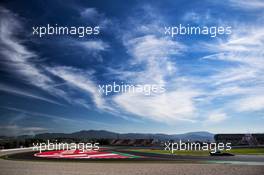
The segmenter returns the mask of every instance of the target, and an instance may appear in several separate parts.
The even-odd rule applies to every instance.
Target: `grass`
[[[174,154],[181,155],[191,155],[202,156],[200,155],[205,156],[206,156],[210,153],[207,151],[182,151],[176,150],[178,151],[174,151]],[[150,149],[133,149],[129,151],[140,152],[150,153],[163,154],[172,154],[171,151],[166,150]]]
[[[230,153],[237,155],[264,155],[264,148],[234,148],[229,151],[224,151]],[[180,155],[184,155],[201,156],[207,156],[209,155],[209,151],[195,151],[191,150],[191,151],[186,150],[184,151],[183,151],[178,150],[174,151],[174,154]],[[166,150],[150,149],[132,149],[129,151],[142,152],[150,153],[163,154],[172,154],[171,151]]]
[[[264,155],[264,148],[237,148],[233,149],[229,150],[231,151],[226,151],[226,152],[234,154],[238,154],[251,155]]]

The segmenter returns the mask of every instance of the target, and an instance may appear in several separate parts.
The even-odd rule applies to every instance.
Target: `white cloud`
[[[19,17],[8,10],[0,8],[1,17],[0,18],[0,42],[2,47],[1,52],[2,57],[5,61],[4,64],[9,67],[8,71],[16,75],[31,84],[47,92],[51,95],[65,100],[69,103],[73,104],[77,104],[87,108],[90,106],[81,99],[76,99],[72,97],[65,91],[58,86],[56,81],[47,74],[47,70],[55,70],[47,66],[38,61],[36,65],[36,60],[38,59],[38,55],[31,51],[18,39],[13,35],[17,33],[18,29],[23,29],[22,25],[19,21]],[[89,85],[85,85],[85,83],[90,81],[87,79],[79,78],[79,76],[73,72],[71,72],[67,69],[63,69],[58,72],[59,68],[55,69],[61,77],[61,78],[74,84],[87,91],[91,94],[94,101],[98,107],[103,108],[103,102],[99,95],[96,95],[96,90],[95,85],[89,87]],[[90,50],[100,51],[104,50],[108,48],[107,44],[101,41],[88,41],[84,42],[82,47],[86,47]],[[16,95],[21,95],[47,101],[52,102],[54,101],[49,99],[38,97],[34,94],[30,94],[13,89],[9,89],[8,92],[18,94]],[[69,75],[64,77],[61,73],[61,71],[65,71],[65,73],[69,73]],[[6,87],[1,89],[7,91]]]
[[[108,124],[101,122],[94,121],[85,119],[80,119],[80,117],[77,121],[76,118],[67,118],[64,116],[55,115],[51,114],[37,112],[24,110],[22,109],[12,107],[2,106],[1,108],[20,113],[20,115],[12,119],[12,120],[10,123],[10,125],[14,125],[18,120],[23,120],[25,116],[24,115],[30,116],[34,116],[47,118],[52,119],[52,121],[58,122],[59,124],[67,122],[68,123],[73,124],[77,124],[77,126],[84,123],[89,123],[99,125],[105,125],[107,126]],[[22,117],[21,115],[22,113]]]
[[[16,16],[6,9],[0,8],[1,17],[0,24],[1,22],[0,33],[0,39],[2,47],[1,49],[1,53],[3,57],[7,62],[8,66],[12,67],[17,74],[19,74],[33,84],[40,86],[44,85],[51,82],[51,79],[43,74],[42,73],[42,72],[30,61],[36,57],[36,54],[30,51],[25,47],[22,45],[20,41],[13,36],[17,32],[19,28],[22,28],[22,26],[18,20],[17,21]]]
[[[93,40],[95,41],[90,41],[80,42],[79,44],[86,49],[90,51],[96,52],[101,51],[106,51],[109,47],[110,46],[106,43],[100,40],[97,41]]]
[[[65,122],[74,122],[74,120],[72,119],[67,118],[55,115],[45,114],[47,113],[42,113],[31,111],[29,111],[17,108],[3,106],[0,108],[6,109],[8,110],[17,112],[21,114],[26,114],[31,116],[35,116],[49,118],[55,120],[59,120]],[[12,124],[14,124],[16,121],[14,122],[13,120],[11,123]],[[18,120],[21,120],[21,117],[16,117],[20,119]],[[16,120],[16,118],[14,119]],[[23,117],[22,118],[23,120]]]
[[[132,38],[128,40],[126,39],[124,42],[129,54],[132,56],[131,65],[145,65],[143,69],[136,72],[123,71],[123,73],[129,77],[129,79],[133,79],[134,82],[141,83],[155,83],[162,84],[166,83],[165,79],[172,75],[174,75],[177,69],[175,63],[171,59],[172,56],[177,56],[183,53],[187,49],[184,45],[176,41],[174,41],[168,38],[165,38],[152,35],[144,35],[146,36]]]
[[[29,83],[44,90],[50,94],[59,97],[63,98],[69,102],[72,101],[67,96],[67,94],[63,90],[51,87],[55,83],[50,77],[46,75],[40,63],[36,66],[35,62],[38,57],[35,53],[26,48],[21,41],[13,36],[18,32],[18,28],[22,30],[23,26],[18,20],[18,16],[7,10],[3,8],[0,8],[1,17],[0,18],[1,27],[0,28],[0,42],[2,47],[1,50],[2,59],[5,60],[4,64],[8,67],[10,72],[17,75]]]
[[[227,40],[225,39],[218,39],[214,44],[208,43],[203,43],[205,49],[209,51],[216,52],[234,52],[237,54],[240,52],[250,52],[258,50],[263,44],[264,31],[263,30],[264,26],[258,26],[250,25],[252,26],[246,25],[237,25],[232,27],[232,34],[229,36]],[[232,56],[231,56],[227,58],[232,58]],[[224,56],[228,56],[227,54]]]
[[[159,60],[167,60],[168,57],[172,55],[178,55],[185,50],[186,50],[186,47],[182,44],[176,41],[172,41],[171,39],[162,37],[158,37],[153,35],[145,35],[145,36],[134,38],[130,40],[125,43],[128,49],[129,49],[129,53],[134,56],[137,62],[146,61],[148,62],[154,59]]]
[[[199,94],[198,90],[189,89],[188,87],[178,82],[176,86],[171,84],[171,79],[175,79],[179,78],[177,75],[177,66],[175,62],[177,56],[181,56],[186,51],[187,47],[181,43],[168,37],[164,37],[152,34],[148,29],[150,28],[158,30],[159,17],[156,18],[157,14],[150,12],[153,10],[148,8],[148,14],[150,19],[147,23],[143,24],[133,19],[132,23],[136,23],[138,27],[144,25],[144,28],[137,28],[128,34],[124,32],[123,39],[124,46],[127,48],[128,54],[133,58],[127,63],[132,66],[142,67],[136,71],[126,70],[125,66],[122,70],[115,70],[111,72],[120,75],[120,79],[127,80],[133,84],[155,84],[162,85],[171,87],[163,93],[149,96],[139,93],[125,93],[119,94],[113,97],[113,101],[120,109],[123,112],[135,115],[147,119],[168,123],[180,121],[187,121],[191,122],[195,121],[196,113],[195,115],[196,107],[193,99],[200,95]]]
[[[263,0],[229,0],[230,5],[231,5],[238,8],[245,9],[262,9],[264,8],[264,4]]]
[[[122,33],[123,45],[127,48],[127,53],[131,56],[127,65],[118,70],[110,70],[111,73],[118,76],[122,81],[128,81],[133,84],[151,84],[164,85],[166,92],[149,96],[139,93],[124,93],[115,95],[113,98],[114,103],[119,107],[121,111],[136,116],[147,119],[168,123],[180,121],[185,121],[192,122],[196,120],[196,109],[195,98],[200,95],[199,89],[192,89],[189,83],[187,87],[182,81],[176,81],[182,78],[178,74],[178,70],[176,61],[178,57],[182,56],[187,49],[185,45],[172,38],[161,36],[162,32],[161,31],[165,20],[161,20],[162,16],[155,12],[155,10],[149,6],[143,6],[143,17],[139,19],[131,17],[127,22],[139,27],[132,28],[129,33],[125,31]],[[129,69],[129,67],[137,67],[136,71]]]
[[[233,105],[234,105],[236,110],[240,112],[249,111],[259,111],[264,109],[264,95],[261,95],[262,93],[261,94],[250,96],[243,98],[240,99],[234,102]]]
[[[49,130],[47,128],[32,126],[27,126],[11,125],[6,125],[4,126],[0,126],[1,134],[2,135],[10,136],[25,135],[35,135],[35,134],[47,131]]]
[[[245,66],[238,66],[240,67],[233,68],[229,68],[227,72],[226,70],[220,72],[217,74],[211,77],[213,80],[217,80],[213,83],[216,85],[219,85],[229,83],[237,83],[241,82],[255,80],[253,79],[258,77],[258,71],[251,67]]]
[[[193,121],[195,117],[195,111],[196,109],[193,100],[198,94],[187,90],[177,90],[179,91],[170,92],[162,94],[151,96],[146,96],[140,93],[127,93],[120,95],[114,96],[114,100],[118,106],[122,108],[125,111],[134,114],[143,118],[151,119],[156,121],[169,123],[181,120],[186,121]]]
[[[217,111],[213,111],[215,112],[211,112],[208,117],[206,121],[206,122],[213,123],[218,123],[223,121],[227,119],[227,115],[225,113]]]
[[[98,18],[99,14],[97,10],[94,8],[88,8],[84,9],[82,12],[81,10],[81,15],[82,17],[94,20],[94,19]]]
[[[237,28],[230,37],[226,39],[220,39],[215,43],[210,43],[205,44],[209,51],[213,52],[213,54],[206,57],[203,59],[222,61],[230,64],[225,67],[221,67],[221,69],[218,69],[216,73],[209,77],[205,83],[209,84],[216,89],[207,93],[214,96],[216,98],[230,96],[235,95],[239,95],[239,97],[229,99],[226,106],[227,110],[240,111],[258,111],[264,109],[264,104],[262,99],[263,95],[264,79],[262,75],[264,74],[264,62],[263,57],[264,39],[263,41],[264,33],[263,31],[264,27],[263,25],[249,27],[244,25],[235,27]]]
[[[43,101],[54,104],[61,105],[63,104],[60,103],[45,97],[28,92],[24,90],[18,89],[14,87],[2,84],[0,84],[0,91],[2,91],[16,95],[18,95],[24,97],[35,99]]]
[[[107,28],[109,28],[112,23],[108,18],[106,18],[104,14],[99,12],[96,8],[86,8],[80,11],[80,13],[81,17],[86,21],[89,23],[90,22],[96,23],[99,26],[103,28],[109,27]]]
[[[105,103],[105,102],[98,90],[96,83],[91,80],[91,75],[88,74],[78,69],[77,69],[70,67],[56,66],[58,67],[48,68],[48,71],[61,78],[73,87],[80,89],[90,94],[93,100],[93,101],[99,109],[111,109]],[[84,102],[83,100],[82,103]]]
[[[210,15],[210,11],[207,11],[203,13],[199,12],[200,13],[193,11],[190,11],[186,12],[183,16],[183,20],[187,22],[190,22],[195,23],[199,25],[205,25],[209,22],[212,22],[214,19],[214,22],[216,22],[215,20],[217,19],[212,18],[211,13]]]
[[[244,88],[236,85],[232,85],[228,86],[222,85],[224,86],[219,86],[212,94],[212,95],[219,96],[226,96],[241,95],[245,94],[250,93],[251,88]]]

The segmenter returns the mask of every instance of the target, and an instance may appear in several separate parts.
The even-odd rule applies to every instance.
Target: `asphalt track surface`
[[[187,162],[204,163],[218,163],[216,162],[223,163],[231,163],[233,162],[237,164],[247,164],[252,165],[250,164],[263,165],[264,167],[264,155],[246,155],[224,156],[192,156],[188,155],[162,154],[150,153],[142,152],[128,151],[127,147],[120,148],[116,147],[118,148],[109,148],[103,151],[106,152],[110,152],[108,153],[116,152],[128,154],[137,156],[140,158],[116,159],[80,159],[82,160],[74,159],[59,159],[61,158],[52,159],[54,161],[59,161],[63,160],[68,161],[86,161],[91,162],[98,161],[131,161],[154,161],[164,161],[169,162],[167,161],[178,162],[184,162],[189,163]],[[46,161],[51,159],[47,158],[36,157],[34,156],[34,152],[30,152],[30,148],[29,150],[15,150],[15,152],[10,152],[8,157],[9,159],[22,160],[37,160],[41,161],[42,160]]]
[[[151,160],[158,160],[177,161],[186,161],[190,162],[193,161],[198,162],[200,161],[201,163],[208,162],[212,161],[213,162],[218,162],[216,161],[224,162],[222,161],[231,162],[233,161],[237,163],[240,162],[242,164],[250,163],[263,164],[264,167],[264,155],[245,155],[225,156],[195,156],[183,155],[179,155],[171,154],[173,155],[167,154],[157,154],[153,153],[137,152],[132,151],[116,150],[124,153],[133,154],[138,156],[142,156],[147,157]]]
[[[222,157],[212,156],[184,156],[170,155],[133,152],[121,149],[109,149],[109,151],[119,151],[119,152],[142,156],[142,158],[123,160],[87,160],[83,161],[75,160],[72,161],[50,160],[46,158],[34,159],[30,150],[16,150],[4,152],[0,151],[0,156],[9,155],[10,160],[0,159],[0,175],[43,175],[41,174],[50,175],[64,174],[69,175],[88,175],[92,174],[107,175],[116,175],[120,174],[125,175],[140,174],[145,175],[152,174],[162,175],[171,174],[184,175],[188,174],[195,175],[247,175],[260,175],[264,174],[264,156],[226,156]],[[20,155],[27,155],[30,156],[26,158]]]

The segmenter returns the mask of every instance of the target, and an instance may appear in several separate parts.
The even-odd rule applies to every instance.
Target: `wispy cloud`
[[[205,44],[209,52],[214,54],[204,57],[204,59],[216,61],[221,61],[224,63],[229,63],[229,65],[220,69],[214,74],[209,77],[207,81],[216,91],[211,91],[211,95],[216,95],[215,98],[230,96],[236,96],[235,98],[227,99],[227,110],[240,111],[238,112],[247,111],[258,111],[264,109],[263,98],[263,86],[264,81],[263,76],[264,72],[263,49],[264,46],[263,37],[264,36],[262,23],[258,26],[253,26],[247,27],[243,25],[241,26],[237,26],[235,31],[233,35],[226,39],[221,39],[214,43],[209,43]]]
[[[179,41],[161,36],[159,32],[158,32],[162,25],[159,24],[160,18],[159,14],[153,13],[153,9],[148,6],[143,8],[144,13],[145,11],[144,19],[148,17],[147,24],[139,18],[137,22],[135,18],[129,22],[137,25],[135,26],[144,26],[144,28],[136,28],[128,34],[123,32],[123,43],[126,48],[128,53],[131,57],[127,64],[131,66],[136,66],[138,67],[137,71],[132,71],[122,67],[122,70],[116,70],[112,72],[121,75],[120,78],[124,80],[129,79],[130,83],[153,84],[164,85],[166,90],[163,94],[158,94],[151,96],[146,96],[140,93],[125,93],[119,94],[113,97],[113,101],[117,104],[121,111],[143,118],[166,123],[181,121],[193,122],[196,118],[195,112],[196,108],[194,100],[200,94],[198,89],[196,90],[192,90],[180,83],[174,84],[175,80],[181,77],[177,75],[177,56],[181,56],[186,51],[187,47]],[[156,31],[156,33],[150,30],[146,30],[150,28]]]
[[[48,130],[47,128],[32,126],[27,126],[11,125],[7,125],[3,126],[0,126],[1,134],[2,135],[12,136],[23,135],[34,135],[38,133],[47,132]]]
[[[231,5],[237,8],[244,9],[252,10],[259,9],[263,9],[264,7],[264,2],[261,0],[228,0],[230,4]]]
[[[183,22],[184,20],[185,22],[190,23],[190,22],[198,25],[204,25],[208,23],[213,21],[213,19],[215,23],[216,22],[214,18],[211,16],[211,12],[209,10],[203,13],[194,11],[189,11],[184,14],[182,20],[183,18]]]
[[[52,95],[56,95],[65,99],[69,99],[64,91],[59,89],[53,88],[52,85],[54,82],[50,77],[46,75],[40,64],[36,65],[36,61],[38,58],[37,54],[31,51],[25,47],[21,41],[14,36],[17,33],[18,29],[23,29],[22,24],[18,20],[19,17],[8,10],[4,8],[0,8],[1,18],[0,23],[1,21],[0,35],[1,51],[2,59],[4,59],[4,64],[12,70],[14,70],[9,72],[17,75],[21,78],[29,83],[42,89],[46,91]]]
[[[57,121],[58,123],[62,123],[66,122],[72,124],[84,124],[82,123],[90,124],[88,123],[93,124],[105,126],[108,126],[108,124],[103,122],[99,122],[86,119],[78,119],[78,120],[75,118],[67,118],[63,116],[56,115],[45,113],[38,112],[25,110],[24,109],[14,108],[15,107],[2,106],[0,108],[10,110],[10,111],[14,111],[24,115],[34,116],[47,118],[52,120],[53,121]],[[10,124],[11,125],[13,125],[17,122],[12,121]]]
[[[63,121],[74,122],[74,120],[72,119],[67,118],[56,115],[52,115],[50,114],[37,112],[24,110],[24,109],[15,108],[13,107],[3,106],[0,108],[4,109],[17,112],[22,114],[26,114],[32,116],[36,116],[48,118],[50,119]]]
[[[106,18],[106,16],[102,13],[101,13],[95,8],[84,8],[86,9],[81,9],[80,12],[81,17],[86,21],[88,22],[86,23],[92,22],[103,28],[105,28],[109,27],[112,23],[112,21],[110,19]]]
[[[92,40],[94,41],[90,41],[80,42],[80,45],[84,47],[86,49],[92,51],[106,51],[109,47],[110,46],[106,43],[100,40],[96,40],[98,41]]]
[[[121,95],[117,95],[114,100],[123,110],[141,117],[161,122],[166,122],[168,125],[170,122],[181,121],[194,121],[195,117],[195,112],[196,110],[193,102],[193,98],[198,95],[194,92],[192,93],[186,90],[182,91],[178,90],[179,91],[169,92],[164,94],[153,96],[145,96],[141,94],[137,93],[125,93]]]
[[[224,121],[228,118],[226,114],[224,112],[216,111],[211,111],[213,112],[209,113],[208,117],[205,122],[208,123],[219,123]]]
[[[103,101],[98,94],[96,95],[97,90],[94,84],[88,79],[84,79],[84,77],[79,77],[76,73],[75,69],[70,70],[65,68],[60,69],[58,65],[57,68],[51,67],[51,68],[43,63],[39,62],[35,62],[40,58],[37,54],[31,51],[18,39],[13,35],[17,33],[18,28],[23,29],[23,25],[18,21],[19,17],[7,9],[0,7],[1,16],[0,41],[2,46],[1,51],[2,59],[6,60],[4,62],[5,66],[10,67],[10,72],[16,75],[31,84],[58,98],[66,100],[68,103],[81,105],[89,109],[89,105],[82,99],[71,97],[69,93],[58,86],[55,85],[59,84],[46,72],[49,71],[60,77],[69,83],[77,85],[80,89],[84,89],[91,94],[97,107],[103,108]],[[109,46],[101,41],[89,41],[85,42],[82,42],[82,46],[92,51],[101,51],[107,49]],[[36,98],[46,101],[56,103],[51,100],[44,98],[38,97],[33,94],[17,91],[14,89],[9,89],[8,92],[10,92],[29,97]],[[7,92],[6,87],[1,89]]]
[[[104,100],[98,90],[98,88],[95,82],[93,82],[91,78],[92,76],[81,70],[70,67],[54,67],[52,68],[48,68],[48,71],[59,77],[65,81],[69,83],[67,84],[70,85],[75,88],[77,88],[91,95],[93,101],[99,109],[111,109],[111,108],[107,106]]]
[[[4,70],[49,94],[47,97],[54,96],[49,98],[7,85],[0,85],[0,91],[56,104],[56,100],[65,101],[71,104],[82,106],[90,110],[102,111],[106,114],[113,114],[125,118],[152,120],[165,123],[176,123],[180,121],[189,122],[220,123],[232,118],[232,114],[261,111],[264,109],[263,83],[264,65],[263,57],[264,39],[262,17],[251,21],[235,21],[239,18],[223,19],[218,13],[218,9],[213,2],[212,8],[217,12],[209,11],[199,14],[199,8],[195,11],[189,11],[174,19],[166,16],[167,12],[163,13],[149,5],[141,5],[140,9],[135,9],[134,13],[120,22],[114,23],[96,8],[84,8],[78,9],[80,14],[80,21],[85,24],[102,26],[104,34],[101,39],[80,39],[66,38],[67,42],[62,42],[61,49],[70,46],[74,46],[74,59],[86,54],[94,58],[103,60],[103,54],[111,57],[106,64],[91,65],[96,69],[100,66],[100,70],[91,70],[89,65],[77,66],[82,63],[86,64],[85,59],[80,62],[73,60],[61,61],[60,59],[46,63],[41,61],[38,53],[33,51],[26,46],[26,40],[21,41],[15,34],[18,28],[23,32],[23,27],[17,15],[1,7],[0,27],[1,61],[7,68]],[[232,34],[228,36],[220,36],[213,39],[205,39],[201,37],[191,36],[185,40],[180,37],[171,38],[163,35],[167,20],[171,20],[167,25],[175,25],[175,22],[183,21],[187,23],[223,25],[227,23],[232,24]],[[98,90],[98,82],[108,82],[109,79],[136,84],[156,84],[164,86],[167,92],[149,96],[139,93],[121,93],[106,97],[101,95]],[[250,10],[249,19],[253,16],[257,18],[259,14],[252,15],[254,11],[262,14],[263,2],[258,0],[249,1],[227,0],[224,6],[233,7],[231,11]],[[50,119],[65,120],[59,116],[13,109],[19,112],[31,115],[45,116]],[[120,46],[119,55],[114,55],[116,46]],[[108,29],[114,26],[115,32]],[[112,38],[108,41],[110,30]],[[205,55],[199,60],[199,55]],[[223,8],[223,12],[229,11]],[[115,65],[107,68],[104,67]]]
[[[35,99],[50,103],[60,105],[64,105],[60,103],[48,98],[28,92],[24,90],[19,89],[8,85],[2,84],[0,84],[0,91],[2,91],[16,95],[28,98]]]
[[[35,53],[30,51],[20,43],[22,42],[20,41],[13,36],[15,34],[19,31],[17,30],[22,28],[22,24],[17,20],[17,16],[9,11],[3,8],[0,8],[1,18],[0,22],[1,22],[0,34],[1,48],[1,54],[3,59],[5,59],[7,66],[12,67],[16,73],[20,75],[31,83],[39,86],[43,86],[51,82],[51,79],[43,74],[34,64],[32,60],[37,57]]]
[[[130,64],[135,65],[145,65],[142,71],[135,72],[134,74],[129,73],[129,75],[134,75],[134,77],[129,77],[140,83],[157,83],[164,84],[166,76],[169,76],[176,72],[176,67],[174,63],[171,58],[171,56],[175,56],[180,55],[187,48],[182,44],[176,41],[173,41],[167,38],[160,37],[152,35],[145,35],[145,36],[133,38],[129,40],[124,42],[124,44],[127,48],[129,53],[133,58]]]
[[[249,111],[259,111],[264,109],[264,98],[263,91],[259,94],[253,95],[249,94],[248,96],[240,98],[240,99],[233,102],[233,106],[236,107],[236,111],[242,112]]]

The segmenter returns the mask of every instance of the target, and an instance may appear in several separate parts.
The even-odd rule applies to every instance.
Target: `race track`
[[[220,157],[198,157],[182,156],[160,155],[155,154],[130,152],[132,154],[145,157],[142,159],[128,159],[131,161],[119,160],[91,161],[62,161],[58,160],[56,161],[45,159],[39,160],[23,159],[17,160],[13,159],[9,160],[4,159],[0,159],[0,175],[55,175],[59,174],[68,175],[117,175],[119,174],[124,175],[130,175],[134,174],[139,175],[176,175],[185,175],[187,174],[194,175],[257,175],[264,174],[264,166],[260,163],[263,163],[263,157],[258,158],[253,156],[246,157],[240,156],[235,156],[226,158]],[[7,152],[0,152],[1,156],[10,154],[15,155],[19,155],[18,153],[24,152],[23,155],[32,155],[32,152],[28,152],[31,150],[15,150]],[[232,163],[224,163],[220,161],[224,161],[243,162],[238,164]],[[247,162],[259,162],[259,165],[249,164]],[[129,152],[120,150],[114,150],[129,153]]]

